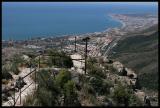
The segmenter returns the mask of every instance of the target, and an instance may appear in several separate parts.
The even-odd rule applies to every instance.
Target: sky
[[[98,4],[96,5],[101,4],[119,4],[134,5],[158,5],[158,2],[2,2],[2,4],[56,4],[54,3],[59,4]]]

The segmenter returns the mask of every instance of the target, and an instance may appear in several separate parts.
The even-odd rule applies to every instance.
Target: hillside
[[[156,25],[141,32],[141,34],[127,37],[124,39],[119,41],[119,42],[112,50],[113,54],[111,54],[111,58],[114,59],[115,59],[121,62],[128,67],[133,69],[134,70],[135,70],[139,77],[140,83],[141,86],[151,90],[158,90],[158,51],[158,32],[157,30],[158,26]],[[150,34],[148,33],[152,31],[154,33]]]

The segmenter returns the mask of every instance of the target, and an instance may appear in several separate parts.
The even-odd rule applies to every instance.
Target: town
[[[142,31],[158,23],[158,18],[157,16],[147,15],[141,15],[143,16],[128,14],[111,14],[110,16],[119,21],[123,24],[120,28],[111,28],[106,30],[102,32],[89,33],[80,35],[70,35],[58,37],[46,37],[48,38],[43,37],[33,38],[26,40],[20,40],[15,41],[11,39],[8,41],[3,40],[2,43],[2,64],[8,62],[12,55],[19,53],[26,53],[31,52],[37,54],[41,54],[45,53],[48,49],[56,49],[60,51],[62,51],[71,56],[71,58],[73,61],[73,65],[74,67],[70,69],[75,71],[77,67],[77,73],[84,73],[83,67],[84,68],[85,67],[84,60],[86,56],[86,52],[88,57],[92,57],[98,59],[102,58],[105,62],[109,63],[111,62],[107,61],[109,57],[112,53],[117,53],[115,52],[111,52],[112,48],[116,46],[119,40],[130,35],[131,33],[136,31],[137,34]],[[120,79],[125,80],[129,84],[133,83],[135,85],[137,77],[137,75],[131,70],[127,68],[125,68],[127,72],[128,73],[125,73],[124,77],[120,77],[116,75],[112,74],[107,74],[107,77],[114,81]],[[122,73],[124,69],[124,67],[122,63],[115,61],[117,62],[113,62],[113,67],[118,70],[118,72]],[[144,94],[142,91],[135,89],[139,92],[135,92],[138,94],[139,93],[143,95],[139,97],[143,100],[144,96]],[[75,60],[80,58],[80,61]],[[102,65],[101,68],[105,68]],[[84,39],[88,39],[89,40],[84,40]],[[115,77],[110,77],[113,76]]]

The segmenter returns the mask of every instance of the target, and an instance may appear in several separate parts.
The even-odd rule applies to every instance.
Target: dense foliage
[[[62,106],[60,105],[71,106],[80,105],[77,96],[75,84],[71,79],[71,73],[68,71],[64,69],[60,70],[58,74],[57,74],[55,78],[53,77],[55,76],[51,76],[51,73],[47,70],[41,70],[41,71],[37,73],[38,80],[38,84],[39,86],[36,94],[37,94],[35,98],[30,98],[34,100],[33,101],[37,100],[35,104],[34,105],[48,106]]]
[[[48,60],[48,65],[50,66],[54,66],[66,68],[69,68],[73,66],[72,59],[71,60],[70,56],[66,55],[64,52],[60,52],[52,50],[48,51],[48,53],[50,56]]]
[[[11,74],[10,75],[9,70],[5,69],[7,68],[3,66],[2,69],[2,79],[8,79],[6,80],[11,79],[13,78]]]

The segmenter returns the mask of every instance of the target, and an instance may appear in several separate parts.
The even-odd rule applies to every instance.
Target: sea
[[[158,2],[152,3],[135,3],[129,2],[125,3],[111,2],[2,2],[2,40],[7,40],[11,39],[16,40],[23,40],[30,39],[34,37],[49,37],[69,35],[78,35],[88,33],[97,32],[101,32],[108,29],[109,28],[118,27],[122,26],[122,24],[116,20],[112,19],[109,15],[110,14],[123,14],[129,13],[129,14],[133,13],[140,14],[146,13],[159,15],[158,14]]]

